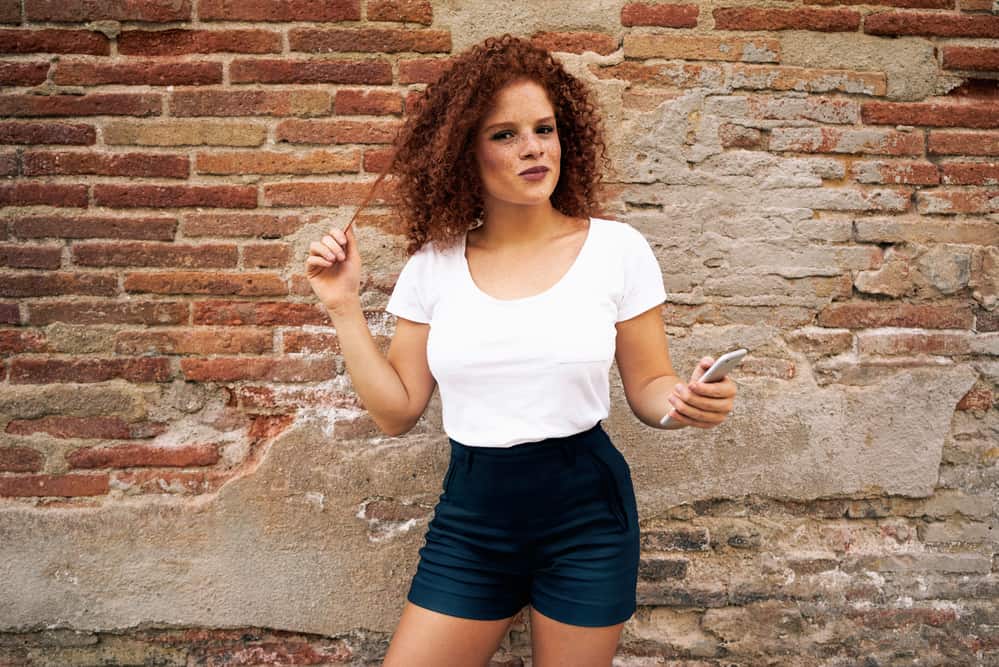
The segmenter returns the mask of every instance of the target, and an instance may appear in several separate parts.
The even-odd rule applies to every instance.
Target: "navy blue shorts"
[[[567,624],[595,627],[617,624],[630,618],[635,611],[639,548],[637,508],[628,463],[599,424],[579,434],[504,447],[469,447],[450,438],[451,455],[438,503],[427,530],[407,599],[418,606],[462,618],[489,620],[511,617],[528,604],[544,615]]]

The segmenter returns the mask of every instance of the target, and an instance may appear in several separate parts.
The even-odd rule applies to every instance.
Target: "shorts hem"
[[[609,608],[602,607],[598,610],[594,610],[588,613],[585,609],[580,610],[578,605],[568,608],[564,606],[557,607],[558,611],[547,607],[544,602],[537,604],[533,600],[530,605],[540,613],[559,622],[571,625],[586,627],[603,627],[615,625],[629,620],[634,614],[637,609],[637,603],[632,603]]]
[[[515,609],[508,611],[495,608],[474,608],[467,599],[414,583],[407,594],[406,599],[416,605],[442,614],[473,620],[501,620],[515,615],[529,603],[525,602]]]

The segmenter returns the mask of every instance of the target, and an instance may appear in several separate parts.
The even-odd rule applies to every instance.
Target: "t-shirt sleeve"
[[[667,294],[664,286],[662,270],[648,242],[640,232],[629,225],[627,231],[623,256],[624,279],[622,292],[618,306],[617,322],[627,320],[663,303]]]
[[[427,245],[408,258],[401,271],[386,306],[385,310],[399,317],[422,323],[429,323],[432,318],[432,303],[429,295],[432,284],[431,276],[430,255]]]

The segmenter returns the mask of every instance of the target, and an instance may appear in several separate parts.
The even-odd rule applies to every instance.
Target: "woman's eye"
[[[505,130],[496,133],[491,136],[491,139],[496,140],[504,140],[510,138],[515,134],[510,130]],[[555,131],[554,127],[549,125],[545,125],[539,127],[536,131],[540,134],[550,134]]]

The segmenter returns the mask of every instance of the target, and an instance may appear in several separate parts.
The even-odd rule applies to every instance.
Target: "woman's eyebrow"
[[[495,123],[490,125],[483,129],[487,131],[492,128],[504,125],[509,125],[516,124],[512,121],[505,121],[503,122]],[[546,116],[546,117],[536,120],[534,124],[555,120],[554,116]]]

